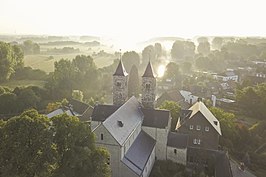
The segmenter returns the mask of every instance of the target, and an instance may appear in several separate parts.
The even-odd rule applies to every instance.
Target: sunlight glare
[[[166,65],[165,67],[165,65],[161,65],[158,67],[157,74],[158,72],[158,77],[163,77],[165,70]]]

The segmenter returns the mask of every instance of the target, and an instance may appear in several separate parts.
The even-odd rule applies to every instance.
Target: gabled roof
[[[150,60],[149,62],[144,73],[142,77],[150,77],[155,78],[152,66]]]
[[[168,135],[167,146],[176,148],[183,149],[187,148],[188,140],[188,135],[186,134],[184,134],[171,132]]]
[[[103,122],[103,126],[105,127],[118,143],[122,146],[126,140],[133,131],[138,125],[142,123],[143,117],[143,115],[140,109],[140,104],[137,99],[133,96],[123,105]]]
[[[88,104],[75,99],[71,99],[70,98],[69,103],[72,107],[74,111],[81,115],[91,106]]]
[[[163,128],[167,127],[170,117],[170,111],[166,110],[151,109],[143,108],[141,109],[144,115],[143,126],[153,127],[158,128]]]
[[[143,121],[143,126],[159,128],[165,128],[168,124],[170,117],[170,113],[168,110],[164,110],[152,109],[141,108],[141,112],[142,112],[144,116]],[[94,108],[91,118],[92,121],[97,121],[102,122],[105,120],[116,111],[119,107],[120,106],[110,105],[96,105]]]
[[[112,75],[115,76],[127,76],[128,74],[126,71],[122,62],[122,61],[121,59],[114,74]]]
[[[153,149],[156,143],[156,141],[146,133],[143,131],[141,131],[129,149],[122,160],[123,163],[139,176],[142,174],[145,169],[146,166]]]
[[[219,121],[217,119],[209,110],[205,105],[203,102],[200,101],[196,102],[193,106],[188,109],[193,111],[192,112],[189,118],[193,118],[194,115],[199,112],[206,118],[213,127],[219,134],[220,135],[222,135]],[[216,124],[217,122],[217,126]]]

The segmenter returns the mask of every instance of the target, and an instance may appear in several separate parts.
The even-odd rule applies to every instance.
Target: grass
[[[16,87],[20,87],[35,86],[44,87],[44,86],[46,82],[41,80],[16,80],[14,81],[9,81],[5,83],[2,83],[1,86],[6,86],[12,89],[14,89]]]
[[[74,58],[78,55],[92,55],[93,52],[98,52],[101,50],[112,53],[113,52],[110,47],[104,46],[91,47],[88,49],[90,47],[79,46],[66,46],[68,47],[72,47],[81,49],[79,53],[61,54],[43,54],[47,49],[54,48],[54,47],[61,48],[66,47],[64,46],[41,46],[41,49],[42,53],[38,55],[25,55],[24,58],[24,62],[25,66],[29,66],[33,68],[34,69],[39,69],[44,71],[48,73],[54,71],[54,62],[58,61],[63,58],[66,59],[72,60]],[[112,57],[107,57],[102,56],[98,57],[93,57],[96,65],[99,68],[101,68],[109,65],[113,63],[114,58]],[[53,59],[48,58],[53,55]]]

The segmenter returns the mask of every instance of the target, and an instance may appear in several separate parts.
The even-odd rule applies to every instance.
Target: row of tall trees
[[[98,177],[106,177],[110,176],[110,169],[108,163],[109,153],[104,149],[95,147],[94,140],[94,136],[90,129],[90,126],[86,123],[80,122],[78,118],[69,116],[65,114],[54,117],[49,120],[46,116],[38,114],[38,112],[34,110],[29,110],[16,117],[11,118],[7,121],[0,120],[0,176],[13,177],[85,177],[89,176]]]
[[[0,82],[8,81],[13,73],[14,73],[16,69],[23,67],[23,53],[20,47],[16,45],[12,45],[7,43],[1,42],[0,43]]]

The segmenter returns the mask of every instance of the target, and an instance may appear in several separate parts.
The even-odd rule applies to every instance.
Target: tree
[[[157,58],[155,58],[156,56],[155,49],[153,45],[148,45],[150,46],[145,47],[142,52],[142,64],[146,64],[145,65],[147,64],[149,60],[153,61]]]
[[[198,43],[203,43],[208,42],[208,38],[206,37],[201,37],[197,38],[197,40]]]
[[[193,57],[195,53],[195,46],[193,42],[188,41],[184,41],[176,40],[173,44],[171,51],[171,55],[173,59],[183,59],[187,57]]]
[[[16,117],[10,119],[6,122],[0,120],[0,175],[10,177],[72,177],[76,176],[81,177],[86,177],[90,176],[97,177],[106,177],[110,176],[110,169],[107,163],[110,154],[104,149],[96,147],[94,143],[94,134],[91,132],[89,124],[84,122],[80,122],[78,118],[64,114],[48,119],[46,116],[38,114],[38,112],[34,110],[29,110]]]
[[[129,71],[130,71],[133,65],[136,65],[134,66],[139,67],[140,63],[140,58],[138,54],[139,53],[137,53],[134,51],[129,51],[125,52],[122,56],[122,60],[126,70]]]
[[[42,115],[39,115],[34,109],[29,111],[25,112],[18,117],[15,117],[8,120],[2,129],[4,137],[0,143],[0,172],[1,176],[14,177],[30,177],[41,176],[39,177],[49,176],[52,169],[52,165],[54,164],[54,152],[52,140],[52,133],[50,130],[50,122],[48,118]]]
[[[129,97],[134,96],[138,98],[139,96],[140,89],[139,76],[137,67],[134,64],[131,69],[129,74],[128,87],[128,95]]]
[[[158,58],[162,56],[163,55],[163,51],[161,43],[155,43],[154,47],[155,51],[155,55],[157,55],[154,57]]]
[[[218,50],[220,50],[222,46],[223,42],[223,38],[219,37],[214,37],[212,41],[212,48]]]
[[[203,42],[199,43],[199,44],[197,48],[198,53],[200,53],[204,55],[208,55],[210,52],[210,43],[208,42]]]
[[[163,78],[166,79],[172,79],[174,82],[178,82],[180,79],[179,65],[173,62],[171,62],[167,64]]]
[[[72,98],[80,101],[83,101],[83,92],[79,90],[73,90],[72,93]]]
[[[184,46],[182,41],[177,40],[177,41],[174,42],[171,50],[171,55],[173,59],[182,59],[184,56]]]
[[[181,67],[182,72],[185,73],[190,73],[192,68],[192,64],[189,62],[186,61],[182,63],[180,69]]]
[[[14,73],[16,65],[15,55],[13,50],[10,44],[4,43],[5,42],[0,42],[0,82],[6,81],[9,80],[10,77],[12,73]]]
[[[78,118],[69,116],[64,114],[52,118],[53,125],[52,130],[57,133],[53,138],[56,148],[58,155],[57,159],[58,167],[55,171],[53,177],[70,177],[77,176],[81,177],[94,176],[99,176],[106,177],[110,175],[110,170],[107,164],[107,162],[109,155],[107,151],[103,149],[96,149],[94,142],[94,136],[90,129],[89,125],[83,122],[79,122]]]
[[[0,112],[3,114],[9,114],[16,113],[17,111],[17,106],[16,104],[17,98],[16,94],[8,92],[6,92],[0,95]]]
[[[181,108],[178,104],[179,103],[177,103],[173,101],[165,101],[158,107],[161,109],[166,109],[170,111],[172,119],[171,124],[171,130],[174,131],[176,127],[177,122],[179,117],[179,115]]]

